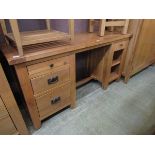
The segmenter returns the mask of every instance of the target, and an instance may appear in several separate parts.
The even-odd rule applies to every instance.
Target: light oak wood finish
[[[91,77],[87,77],[81,80],[76,83],[76,87],[81,87],[79,86],[83,85],[91,80],[95,79],[94,78],[90,76]]]
[[[15,67],[15,68],[19,81],[24,97],[28,108],[29,112],[30,115],[35,128],[40,128],[41,126],[41,124],[39,116],[38,109],[36,104],[35,99],[33,95],[33,91],[29,77],[26,66],[25,64],[21,64],[16,66]]]
[[[14,40],[16,43],[19,55],[19,56],[23,56],[23,51],[21,37],[18,26],[17,20],[11,19],[10,18],[10,23],[13,35]]]
[[[94,19],[89,19],[89,31],[90,33],[94,32]]]
[[[70,96],[71,92],[70,87],[70,83],[65,83],[67,84],[60,85],[59,87],[55,88],[48,92],[44,94],[39,96],[40,97],[36,97],[36,101],[38,108],[40,116],[41,121],[42,120],[58,111],[71,104],[70,101]]]
[[[74,21],[75,20],[72,19],[68,20],[69,29],[69,33],[71,37],[71,40],[75,39],[74,38]]]
[[[5,125],[5,128],[8,129],[11,127],[13,130],[14,133],[14,127],[12,127],[15,126],[16,130],[16,133],[21,134],[28,134],[28,132],[24,121],[18,107],[11,90],[7,80],[5,76],[4,72],[0,64],[0,81],[1,85],[0,90],[1,103],[3,100],[3,104],[4,104],[6,109],[9,115],[7,116],[11,118],[9,119],[10,118],[6,118],[6,120],[8,123],[8,128],[7,126],[7,122]],[[0,106],[2,109],[2,111],[0,110],[1,115],[3,115],[6,111],[4,111],[4,105],[3,108],[2,107],[2,102]],[[12,126],[10,120],[11,122],[12,120],[12,124],[15,124],[13,125]],[[9,135],[10,133],[10,129],[8,133]],[[3,122],[4,124],[4,119]],[[6,132],[7,134],[7,129]],[[1,119],[0,121],[1,123]],[[0,133],[1,135],[1,131]]]
[[[69,65],[66,65],[62,66],[52,70],[52,72],[49,72],[41,75],[31,79],[31,82],[33,90],[35,95],[44,91],[48,90],[61,84],[65,82],[70,80],[70,74],[69,69],[70,71],[70,67]]]
[[[75,103],[76,92],[75,89],[75,55],[71,55],[69,56],[61,57],[56,59],[52,59],[47,61],[43,60],[39,63],[35,63],[31,65],[29,64],[22,64],[15,66],[17,74],[20,78],[19,82],[20,82],[26,102],[27,105],[29,110],[30,115],[34,124],[35,128],[40,128],[41,122],[41,120],[69,105],[73,108],[76,106]],[[43,104],[42,100],[43,100],[47,101],[48,97],[40,97],[42,96],[46,96],[50,91],[54,92],[51,94],[54,94],[55,90],[66,82],[70,82],[69,89],[68,87],[66,88],[70,90],[70,97],[60,104],[59,103],[56,107],[51,105],[50,111],[48,111],[49,109],[46,110],[42,112],[40,112],[40,106],[38,108],[38,104],[40,105],[41,103]],[[48,81],[50,79],[57,76],[59,81],[49,84]],[[60,90],[56,92],[59,94],[62,96],[62,89],[58,89]],[[48,66],[52,64],[54,64],[52,68]],[[43,113],[47,110],[47,114]]]
[[[102,86],[103,84],[104,89],[107,89],[109,83],[115,80],[119,80],[121,76],[122,73],[125,60],[126,51],[128,46],[128,41],[123,41],[121,42],[120,42],[112,44],[112,45],[106,55],[105,59],[106,59],[105,76],[103,77],[103,81]],[[119,58],[115,59],[115,54],[119,54]]]
[[[57,67],[63,66],[69,64],[69,57],[67,56],[65,57],[60,58],[49,60],[50,61],[46,61],[39,63],[38,63],[31,65],[27,66],[28,72],[30,76],[34,75],[34,78],[36,74],[43,74],[41,73],[46,71],[49,72],[56,68]]]
[[[45,46],[32,46],[27,48],[28,51],[24,53],[27,53],[21,58],[11,58],[17,52],[13,47],[7,46],[9,47],[3,46],[2,51],[10,64],[14,64],[16,71],[23,93],[28,109],[34,125],[37,128],[39,128],[41,124],[41,120],[47,117],[54,112],[54,114],[59,108],[59,110],[66,106],[70,105],[72,108],[76,107],[76,82],[75,78],[76,74],[75,70],[76,64],[75,58],[75,54],[79,54],[83,53],[87,51],[91,51],[89,57],[87,64],[88,70],[89,68],[91,72],[90,77],[99,81],[100,81],[103,86],[103,77],[105,76],[105,72],[107,64],[106,57],[106,53],[108,56],[110,46],[118,42],[122,43],[126,40],[128,40],[131,35],[127,34],[128,35],[122,35],[118,34],[103,36],[105,37],[100,37],[96,34],[85,33],[76,35],[74,41],[70,44],[62,42],[58,42],[61,44],[45,44]],[[48,94],[62,85],[66,84],[66,82],[70,82],[70,95],[69,100],[64,103],[64,106],[58,106],[57,110],[51,110],[45,114],[46,112],[40,116],[38,107],[37,103],[43,103],[39,98]],[[68,70],[68,65],[69,67],[69,76],[65,76],[64,78],[68,77],[68,80],[65,80],[54,87],[49,88],[48,89],[47,83],[48,77],[44,78],[47,75],[53,75],[53,70],[57,71],[59,69],[66,74]],[[40,79],[34,84],[32,84],[32,80]],[[42,99],[45,101],[49,100],[50,96],[46,95],[49,97]],[[49,67],[50,64],[54,64],[54,67],[52,68]],[[38,86],[43,82],[44,83],[42,86]],[[62,91],[56,91],[61,94],[62,94]],[[120,46],[114,46],[118,48]],[[35,85],[35,91],[33,91]]]
[[[75,79],[76,75],[76,74],[75,70],[76,66],[75,62],[76,64],[75,59],[75,54],[71,54],[69,57],[70,63],[70,80],[71,84],[70,91],[71,89],[70,98],[71,107],[72,109],[76,107],[76,77]]]
[[[7,29],[5,24],[5,20],[4,19],[0,19],[0,23],[2,28],[3,33],[6,34],[7,34]]]
[[[106,27],[111,28],[110,31],[112,31],[113,33],[114,27],[122,27],[122,29],[121,33],[123,34],[127,34],[128,27],[129,23],[129,19],[121,20],[109,20],[105,19],[95,20],[91,19],[90,21],[89,19],[89,32],[93,32],[94,30],[94,28],[95,24],[99,26],[99,36],[104,36],[105,34]]]
[[[5,135],[14,134],[18,134],[18,132],[13,123],[10,117],[8,112],[7,111],[5,106],[0,96],[0,135]]]
[[[8,115],[8,113],[4,104],[0,96],[0,119]]]
[[[106,23],[106,19],[101,19],[103,20],[100,20],[99,33],[100,36],[104,36],[105,32]]]
[[[9,116],[9,115],[5,117],[0,119],[0,135],[13,135],[16,134],[14,135],[18,134],[17,130],[14,125],[10,117]]]
[[[68,22],[69,32],[67,33],[62,32],[53,30],[51,30],[50,20],[48,19],[46,19],[46,22],[47,30],[42,30],[26,32],[20,32],[19,29],[17,20],[13,19],[10,19],[10,24],[12,31],[12,33],[7,34],[5,28],[7,26],[3,26],[5,25],[5,21],[2,21],[3,30],[4,30],[6,36],[9,41],[13,42],[13,44],[15,44],[18,50],[18,56],[22,57],[24,54],[24,46],[28,45],[41,43],[54,41],[61,40],[71,39],[72,41],[74,38],[74,20],[72,19],[68,20]]]
[[[132,33],[133,33],[133,37],[130,42],[129,47],[126,58],[126,62],[124,68],[123,74],[125,77],[125,81],[127,84],[127,82],[131,76],[138,72],[147,67],[155,62],[155,46],[154,42],[155,38],[155,28],[154,30],[155,24],[155,20],[151,19],[146,19],[148,20],[131,20],[129,27],[129,32]]]
[[[4,19],[0,19],[0,23],[2,30],[3,35],[6,35],[7,34],[7,30],[6,26],[5,21]],[[9,46],[9,43],[7,39],[5,38],[6,45],[7,43]]]
[[[48,30],[51,30],[51,26],[50,19],[46,19],[46,25]]]
[[[52,59],[47,57],[54,57],[60,55],[60,54],[65,56],[66,54],[73,53],[77,53],[84,52],[88,50],[97,48],[112,44],[112,42],[115,42],[120,40],[127,39],[131,37],[131,34],[122,35],[120,34],[112,34],[107,32],[108,34],[103,37],[99,37],[96,33],[84,33],[76,34],[75,37],[74,41],[71,44],[67,42],[58,42],[54,44],[53,43],[49,44],[45,44],[45,46],[42,45],[32,46],[27,47],[24,51],[25,53],[23,57],[13,57],[16,56],[18,54],[17,50],[11,46],[4,46],[6,45],[1,46],[1,49],[7,60],[10,65],[15,65],[17,64],[30,62],[33,63],[33,60],[43,61],[40,59]]]
[[[71,36],[63,32],[61,32],[53,30],[54,31],[46,30],[39,30],[37,31],[33,31],[21,32],[20,34],[20,38],[22,46],[33,44],[41,43],[46,42],[48,42],[66,39],[70,39],[71,37]],[[7,35],[6,33],[6,37],[10,40],[14,42],[18,42],[15,39],[14,35],[12,33],[8,33]],[[17,35],[17,32],[16,33]]]

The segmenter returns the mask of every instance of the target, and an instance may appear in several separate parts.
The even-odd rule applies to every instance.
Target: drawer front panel
[[[70,75],[69,72],[69,65],[66,65],[62,67],[58,67],[60,68],[48,74],[46,74],[42,76],[40,76],[36,78],[31,79],[31,81],[34,93],[35,94],[42,93],[40,92],[46,91],[56,86],[59,86],[57,85],[64,83],[62,82],[66,82],[69,81],[70,77],[68,76]]]
[[[8,135],[17,133],[17,131],[10,117],[8,116],[5,117],[1,119],[0,120],[0,134],[3,135]]]
[[[51,60],[36,64],[28,66],[27,65],[28,72],[30,76],[35,76],[35,73],[36,75],[41,74],[45,71],[49,71],[49,72],[53,69],[57,67],[63,66],[64,65],[69,64],[69,58],[68,56],[66,57],[60,58]]]
[[[40,118],[41,120],[62,109],[71,103],[69,103],[70,99],[70,83],[68,83],[63,85],[62,85],[59,87],[53,89],[48,93],[36,98],[36,101],[38,108],[40,116]]]
[[[0,96],[0,119],[8,115],[8,113],[2,100]]]
[[[117,43],[116,44],[115,42],[114,47],[116,51],[119,50],[127,48],[128,42],[129,41],[122,41]]]

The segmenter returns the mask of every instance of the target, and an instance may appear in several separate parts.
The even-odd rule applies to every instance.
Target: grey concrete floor
[[[109,86],[107,90],[103,90],[98,82],[93,81],[89,83],[82,87],[78,88],[77,93],[77,108],[73,109],[68,108],[62,111],[58,114],[51,117],[42,122],[42,127],[38,130],[34,129],[30,123],[29,128],[31,133],[35,135],[93,135],[97,135],[132,134],[152,134],[155,130],[155,67],[149,67],[143,71],[133,77],[129,80],[128,84],[124,84],[122,81],[118,82],[114,82]]]

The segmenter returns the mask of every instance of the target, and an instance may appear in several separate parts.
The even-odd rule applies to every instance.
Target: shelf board
[[[67,33],[62,32],[53,30],[52,31],[48,30],[39,30],[37,31],[33,31],[21,32],[20,34],[22,42],[23,47],[25,45],[27,45],[41,43],[53,41],[56,41],[64,39],[70,39],[71,37],[72,36]],[[12,33],[8,33],[7,35],[6,33],[6,37],[10,40],[14,42],[15,42],[15,41],[14,37]]]
[[[78,87],[88,82],[94,78],[90,76],[90,77],[85,78],[81,80],[76,83],[76,87]]]
[[[112,67],[117,65],[120,64],[120,59],[116,60],[113,60],[112,65]]]
[[[116,72],[112,72],[110,75],[109,83],[110,82],[111,82],[117,79],[119,76]]]

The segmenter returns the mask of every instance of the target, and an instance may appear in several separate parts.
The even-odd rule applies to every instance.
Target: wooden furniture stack
[[[19,110],[16,102],[13,95],[7,80],[6,78],[3,70],[1,64],[0,65],[0,82],[1,86],[0,87],[0,135],[20,134],[28,134],[28,132],[25,123]]]
[[[100,82],[103,87],[107,88],[109,82],[119,79],[121,75],[122,69],[124,62],[125,55],[129,40],[131,36],[130,34],[119,34],[107,35],[103,37],[98,36],[96,33],[89,33],[88,32],[84,33],[76,34],[73,41],[70,43],[65,43],[60,41],[55,44],[50,42],[46,44],[32,45],[24,49],[24,56],[16,57],[17,53],[18,53],[17,49],[10,45],[5,45],[1,47],[1,50],[9,64],[13,66],[16,72],[26,104],[28,108],[31,118],[35,128],[41,128],[41,121],[53,114],[59,111],[65,107],[70,106],[73,108],[76,106],[76,85],[79,86],[87,82],[91,79],[94,79]],[[82,72],[80,72],[76,66],[78,66],[79,60],[77,57],[84,54],[85,54],[87,58],[85,68],[82,68]],[[88,73],[86,77],[80,78],[80,81],[76,81],[76,76],[80,73],[84,73],[88,68]],[[111,73],[111,68],[118,67],[113,71],[116,71]],[[84,57],[82,55],[82,60]]]
[[[54,30],[52,30],[51,24],[49,19],[46,20],[46,25],[47,29],[45,30],[30,31],[22,32],[19,31],[18,22],[18,21],[14,19],[11,19],[9,20],[12,31],[12,33],[7,33],[6,25],[5,24],[5,20],[2,20],[0,21],[2,26],[3,31],[8,40],[14,44],[17,48],[18,50],[18,54],[19,56],[23,56],[24,55],[23,50],[24,50],[24,46],[35,44],[48,42],[60,40],[69,39],[73,40],[74,38],[74,20],[72,19],[68,20],[69,33],[62,32]]]
[[[138,20],[132,20],[130,21],[128,33],[134,34],[133,35],[133,37],[131,39],[127,53],[126,59],[123,71],[123,74],[125,78],[125,82],[127,82],[131,76],[142,70],[150,65],[155,63],[155,21],[154,19],[150,19],[140,20],[136,19]]]
[[[104,36],[105,34],[106,29],[107,27],[111,30],[109,31],[114,31],[115,29],[115,27],[120,27],[122,28],[121,33],[123,34],[127,34],[128,27],[129,23],[129,19],[121,20],[112,20],[102,19],[98,20],[90,19],[89,22],[89,32],[94,32],[95,25],[98,25],[99,29],[99,36]]]

